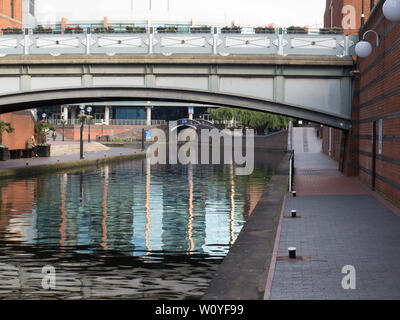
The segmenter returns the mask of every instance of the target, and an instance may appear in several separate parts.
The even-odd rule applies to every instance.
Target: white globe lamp
[[[369,56],[372,53],[373,47],[369,42],[365,40],[366,35],[370,33],[373,33],[376,37],[375,47],[379,47],[380,41],[378,33],[372,30],[367,30],[364,34],[361,41],[356,44],[355,49],[356,54],[361,58],[365,58]]]
[[[372,52],[373,49],[371,44],[367,41],[359,41],[355,47],[355,51],[357,55],[361,58],[365,58],[369,56]]]
[[[400,0],[386,0],[386,1],[383,6],[383,13],[386,18],[387,19],[393,22],[397,22],[400,21]]]

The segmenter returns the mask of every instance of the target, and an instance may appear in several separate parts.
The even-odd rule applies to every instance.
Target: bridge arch
[[[347,130],[351,127],[350,119],[326,112],[292,104],[282,103],[271,100],[266,100],[242,95],[198,90],[192,90],[177,88],[171,88],[128,86],[95,86],[91,87],[80,87],[60,88],[20,92],[0,95],[0,114],[10,112],[40,107],[55,105],[90,102],[117,101],[141,101],[145,100],[164,101],[186,102],[191,103],[202,103],[210,105],[221,106],[234,107],[267,112],[287,116],[318,123],[341,129]]]

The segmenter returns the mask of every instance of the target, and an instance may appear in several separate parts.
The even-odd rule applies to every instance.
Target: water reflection
[[[201,296],[218,265],[236,239],[247,217],[253,210],[269,178],[268,170],[259,168],[250,176],[235,176],[233,166],[160,165],[152,166],[146,160],[121,163],[90,170],[51,175],[32,179],[14,181],[0,185],[0,297],[29,298],[33,297],[96,298],[124,297],[129,298],[193,298]],[[46,292],[41,288],[40,267],[47,264],[55,265],[57,272],[57,293]],[[21,280],[21,270],[29,274],[28,281]]]

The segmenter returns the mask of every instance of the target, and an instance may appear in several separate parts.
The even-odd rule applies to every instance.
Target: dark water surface
[[[126,162],[88,170],[42,176],[23,180],[0,182],[0,299],[28,299],[56,298],[71,299],[121,298],[134,299],[196,299],[202,296],[220,263],[235,241],[246,219],[258,201],[271,175],[271,171],[264,158],[250,176],[235,176],[233,167],[229,165],[214,166],[208,165],[149,165],[146,160]],[[54,267],[56,278],[56,287],[50,290],[43,289],[44,266]]]

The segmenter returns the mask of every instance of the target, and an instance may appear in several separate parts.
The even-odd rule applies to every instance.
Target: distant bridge
[[[216,128],[211,121],[206,120],[202,119],[189,119],[186,118],[182,119],[178,119],[180,120],[170,122],[169,126],[169,130],[172,132],[174,131],[178,131],[182,128],[186,128],[187,127],[195,129],[195,130],[204,128],[209,129],[216,129]]]

